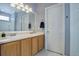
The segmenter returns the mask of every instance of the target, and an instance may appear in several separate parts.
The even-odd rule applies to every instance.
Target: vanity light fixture
[[[15,8],[19,9],[26,12],[27,13],[32,12],[32,8],[31,8],[27,5],[22,4],[24,3],[11,3],[11,6]]]

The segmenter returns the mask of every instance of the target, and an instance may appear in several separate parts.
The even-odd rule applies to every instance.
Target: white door
[[[57,5],[52,5],[52,6],[45,9],[45,16],[46,20],[45,18],[46,22],[45,20],[46,26],[45,32],[46,30],[46,37],[47,35],[46,40],[47,44],[46,42],[47,46],[46,44],[48,50],[53,51],[59,53],[64,54],[64,37],[65,33],[64,26],[64,5],[62,4],[55,4]]]

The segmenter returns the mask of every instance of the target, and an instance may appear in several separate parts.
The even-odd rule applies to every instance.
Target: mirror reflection
[[[0,31],[26,31],[33,30],[35,22],[35,15],[32,11],[32,7],[31,6],[28,10],[28,6],[24,4],[16,4],[4,3],[0,3]]]

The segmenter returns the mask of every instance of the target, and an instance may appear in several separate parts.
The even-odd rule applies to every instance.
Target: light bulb
[[[22,4],[24,3],[19,3]]]
[[[13,3],[11,3],[11,6],[13,7],[17,6]]]
[[[25,11],[24,7],[23,9],[22,7],[22,11]]]
[[[27,13],[29,13],[28,9],[26,12]]]
[[[29,8],[29,11],[32,12],[32,8]]]
[[[17,9],[21,9],[21,7],[19,6],[16,7]]]
[[[25,9],[28,9],[28,5],[25,5]]]
[[[22,4],[20,4],[20,7],[24,7],[24,5]]]

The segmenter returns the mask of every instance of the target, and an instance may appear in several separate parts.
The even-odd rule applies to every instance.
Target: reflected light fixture
[[[22,11],[25,11],[24,7],[23,9],[22,7]]]
[[[24,7],[24,5],[22,4],[20,4],[20,7]]]
[[[29,8],[28,5],[25,5],[25,9],[28,9]]]
[[[29,11],[32,12],[32,8],[29,8]]]
[[[21,9],[21,7],[19,6],[16,7],[17,9]]]
[[[29,13],[28,9],[26,12],[27,13]]]
[[[32,12],[32,8],[28,8],[30,7],[27,5],[22,4],[24,3],[11,3],[11,6],[15,8],[19,9],[26,12],[27,13]]]
[[[11,3],[11,6],[13,7],[17,6],[13,3]]]

